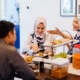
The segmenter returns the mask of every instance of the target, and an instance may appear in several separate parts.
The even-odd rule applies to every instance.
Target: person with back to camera
[[[53,34],[48,34],[50,33],[46,32],[46,19],[43,17],[37,17],[34,23],[33,29],[35,30],[29,34],[25,42],[24,43],[22,50],[23,53],[27,53],[29,55],[33,55],[33,53],[42,52],[42,53],[46,53],[46,54],[51,51],[52,51],[51,47],[46,47],[42,46],[46,43],[49,43],[53,41],[54,37]],[[55,51],[55,50],[56,49],[52,50]]]
[[[0,22],[0,80],[14,80],[15,74],[16,73],[24,80],[35,80],[35,75],[33,71],[25,61],[20,55],[15,47],[13,46],[16,40],[16,33],[14,24],[8,21],[3,21],[5,20],[1,21]]]

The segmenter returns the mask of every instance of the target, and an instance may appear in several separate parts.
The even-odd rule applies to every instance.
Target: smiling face
[[[40,38],[44,37],[46,26],[46,19],[43,17],[37,17],[34,23],[34,29],[35,35],[38,37],[42,37]]]
[[[45,27],[43,23],[39,23],[41,24],[37,24],[39,25],[35,28],[35,32],[39,35],[43,34],[43,33],[45,29]]]
[[[76,31],[79,29],[79,22],[78,17],[74,17],[73,24],[72,22],[73,28],[73,30]]]

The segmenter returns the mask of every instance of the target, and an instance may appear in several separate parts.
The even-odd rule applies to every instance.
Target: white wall
[[[16,0],[7,0],[6,3],[6,15],[7,19],[11,21],[16,24],[17,22],[18,24],[18,14],[16,8]],[[12,18],[11,19],[11,17],[12,17]]]
[[[20,0],[20,42],[21,40],[20,45],[22,49],[23,44],[27,37],[29,32],[32,30],[33,30],[33,25],[34,21],[37,16],[42,16],[46,18],[47,20],[47,29],[55,29],[55,27],[57,27],[61,29],[62,30],[68,30],[71,34],[75,34],[74,33],[72,30],[72,25],[73,17],[60,17],[60,0]],[[27,9],[27,6],[30,6],[30,9]]]
[[[0,1],[0,18],[1,20],[1,15],[2,9],[1,4],[1,0]]]
[[[5,15],[5,0],[0,0],[0,20],[2,17],[3,16]]]
[[[17,21],[18,19],[16,10],[15,5],[15,1],[20,1],[20,52],[21,50],[23,45],[25,40],[26,40],[26,39],[28,35],[28,33],[29,33],[33,30],[33,26],[35,18],[38,16],[42,16],[46,18],[47,20],[47,29],[55,29],[55,27],[57,27],[61,29],[62,30],[67,30],[73,35],[75,34],[72,29],[72,25],[73,17],[61,17],[60,14],[60,0],[5,0],[6,2],[6,15],[7,19],[11,20],[10,19],[11,14],[12,15],[14,16],[13,21]],[[29,9],[27,9],[27,6],[29,6]]]
[[[7,16],[6,12],[6,8],[7,6],[6,3],[7,5],[7,0],[0,0],[0,19],[3,20],[3,19],[7,20],[6,14]]]
[[[77,0],[77,14],[79,17],[80,18],[79,10],[80,0]]]

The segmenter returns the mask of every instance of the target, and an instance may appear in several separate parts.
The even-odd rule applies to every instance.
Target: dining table
[[[51,76],[51,69],[49,68],[50,69],[46,68],[43,67],[42,69],[41,67],[39,72],[34,72],[35,76],[35,79],[33,80],[80,80],[80,70],[75,69],[72,67],[72,63],[69,63],[68,74],[69,75],[61,79],[58,79]],[[20,76],[16,74],[15,77],[22,79]],[[30,67],[32,68],[31,65]],[[50,66],[50,65],[49,64],[49,66]],[[33,70],[34,70],[34,69],[33,68]],[[78,72],[78,73],[77,74],[77,72]]]
[[[41,72],[37,74],[36,79],[41,80],[58,80],[60,79],[54,78],[53,76],[52,78],[50,71],[47,69],[43,69],[40,71]],[[60,80],[76,80],[80,80],[80,76],[78,75],[73,74],[69,73],[67,74],[69,75],[61,79]]]

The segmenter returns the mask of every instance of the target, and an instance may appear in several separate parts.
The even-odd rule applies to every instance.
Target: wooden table
[[[46,71],[43,70],[40,72],[40,76],[39,74],[37,75],[35,80],[59,80],[59,79],[56,79],[51,77],[49,71],[50,70],[44,70]],[[71,74],[68,74],[68,76],[62,79],[60,79],[61,80],[80,80],[80,76],[75,75]],[[21,79],[21,78],[19,75],[15,75],[15,77],[17,77]]]
[[[42,69],[44,70],[41,70],[40,75],[38,74],[36,77],[37,79],[42,80],[58,80],[60,79],[56,79],[50,76],[50,74],[49,70],[45,69],[47,70]],[[59,80],[80,80],[80,76],[75,75],[71,74],[68,74],[68,76],[62,79]]]
[[[51,78],[50,71],[47,69],[41,69],[40,74],[41,75],[37,74],[36,77],[36,79],[34,80],[58,80],[60,79],[56,79],[52,77]],[[68,76],[62,79],[59,80],[80,80],[80,76],[71,74],[68,74]],[[21,78],[21,77],[16,75],[16,77]],[[72,59],[69,61],[72,62]]]

